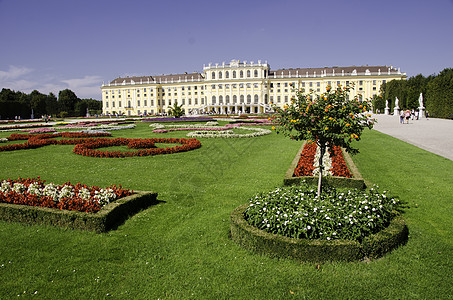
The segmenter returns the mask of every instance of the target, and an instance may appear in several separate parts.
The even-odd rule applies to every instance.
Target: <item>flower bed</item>
[[[8,141],[27,140],[27,142],[18,144],[12,144],[0,146],[0,152],[5,151],[10,151],[28,149],[33,149],[53,144],[54,145],[61,145],[76,144],[85,142],[94,137],[102,137],[111,136],[111,133],[86,133],[66,132],[57,133],[51,134],[46,133],[37,135],[27,134],[12,134],[8,137]],[[52,138],[62,137],[67,139],[56,140]]]
[[[178,118],[169,117],[165,118],[156,118],[144,119],[141,121],[146,122],[195,122],[208,121],[212,121],[215,119],[208,117],[184,117]]]
[[[131,195],[134,192],[115,185],[105,188],[101,188],[93,186],[89,187],[80,183],[73,185],[69,182],[62,185],[56,185],[52,183],[47,184],[38,177],[37,179],[30,178],[13,180],[9,179],[0,181],[0,202],[5,203],[44,207],[92,213],[96,213],[105,205],[119,198]]]
[[[148,139],[133,139],[121,138],[111,139],[99,138],[90,140],[75,146],[73,152],[80,155],[95,157],[113,157],[117,158],[121,157],[144,156],[175,153],[189,151],[201,147],[201,143],[195,139],[158,138]],[[116,146],[120,146],[125,145],[130,149],[135,149],[146,148],[134,152],[108,151],[94,150],[97,148]],[[156,148],[154,143],[174,143],[181,144],[180,146],[161,148]]]
[[[255,131],[256,132],[245,134],[241,134],[235,133],[231,130],[223,130],[215,132],[211,131],[201,131],[193,131],[188,133],[187,136],[190,137],[214,138],[245,138],[256,137],[269,134],[272,132],[270,130],[259,128],[241,127],[237,127],[235,128],[253,131]]]
[[[94,157],[113,157],[117,158],[121,157],[146,156],[164,154],[168,154],[193,150],[201,147],[201,142],[195,139],[156,138],[152,139],[133,139],[121,138],[111,139],[98,137],[112,136],[111,134],[103,132],[95,133],[65,132],[60,133],[33,135],[17,134],[13,134],[7,139],[12,141],[19,140],[27,140],[27,143],[5,145],[0,147],[0,151],[8,151],[26,149],[33,149],[48,145],[76,145],[72,151],[76,154]],[[119,151],[102,151],[93,149],[113,146],[126,146],[130,149],[140,149],[133,152],[129,151],[125,152]],[[154,143],[171,143],[182,144],[173,147],[157,148]],[[72,139],[53,140],[56,137],[74,138]]]
[[[347,152],[343,151],[343,149],[334,147],[332,152],[331,169],[333,169],[333,176],[325,176],[323,180],[328,186],[345,187],[363,189],[366,187],[366,183]],[[285,175],[284,180],[284,185],[292,185],[299,184],[304,181],[310,184],[316,185],[319,177],[305,174],[312,174],[315,170],[314,166],[316,145],[308,145],[307,149],[306,147],[308,143],[303,143],[300,149]],[[342,160],[339,153],[342,152]],[[352,177],[346,177],[349,173]]]
[[[298,177],[301,176],[315,176],[319,174],[319,169],[318,165],[319,155],[317,156],[317,151],[319,147],[313,143],[306,143],[303,148],[298,164],[294,172],[294,176]],[[352,175],[348,168],[344,159],[342,151],[339,146],[334,146],[328,150],[329,155],[324,155],[325,161],[324,159],[325,174],[322,175],[329,175],[350,178],[352,177]]]

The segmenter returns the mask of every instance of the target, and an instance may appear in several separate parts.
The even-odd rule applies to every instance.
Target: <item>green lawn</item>
[[[409,242],[377,261],[367,262],[322,264],[319,269],[312,263],[301,264],[290,260],[279,260],[255,255],[239,247],[229,239],[229,215],[234,208],[244,203],[257,192],[271,189],[282,184],[284,175],[301,144],[274,133],[257,138],[241,139],[200,139],[203,147],[193,151],[168,155],[116,159],[83,157],[72,153],[73,146],[47,146],[39,149],[0,152],[0,178],[41,177],[48,182],[63,183],[67,181],[103,186],[122,184],[125,188],[158,191],[161,203],[137,214],[109,233],[101,234],[41,226],[31,226],[0,221],[0,300],[33,295],[43,299],[98,299],[102,298],[175,299],[312,299],[446,299],[453,296],[453,213],[453,162],[377,132],[367,130],[358,144],[361,151],[354,160],[365,179],[389,189],[410,204],[406,217],[410,232]],[[114,137],[185,137],[185,132],[153,134],[147,124],[139,124],[136,129],[113,131]],[[0,132],[0,137],[7,137],[9,133]]]

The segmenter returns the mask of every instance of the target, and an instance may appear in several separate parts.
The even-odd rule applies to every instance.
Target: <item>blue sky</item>
[[[383,0],[379,1],[357,0],[346,1],[336,0],[312,1],[298,0],[261,1],[169,0],[132,0],[128,1],[104,0],[0,0],[0,87],[28,93],[35,89],[46,94],[68,88],[74,91],[78,97],[100,99],[100,85],[121,76],[172,74],[197,71],[202,72],[203,64],[228,62],[233,59],[250,61],[267,60],[272,69],[303,67],[378,65],[395,65],[409,76],[437,74],[445,68],[453,68],[453,0]]]

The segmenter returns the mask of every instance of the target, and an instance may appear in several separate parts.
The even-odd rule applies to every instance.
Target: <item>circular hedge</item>
[[[238,207],[232,212],[230,220],[231,224],[230,233],[233,240],[239,245],[256,253],[279,258],[289,258],[301,261],[312,261],[316,262],[331,261],[355,261],[366,258],[376,258],[381,256],[407,241],[408,237],[408,230],[404,218],[400,215],[392,219],[386,228],[375,234],[365,237],[361,242],[350,240],[337,240],[301,239],[291,238],[263,231],[249,224],[245,219],[244,214],[249,205],[248,203]]]

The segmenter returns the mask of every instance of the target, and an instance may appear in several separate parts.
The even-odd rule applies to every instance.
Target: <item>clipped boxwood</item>
[[[348,153],[342,149],[343,155],[347,165],[350,171],[353,175],[353,178],[349,178],[334,176],[323,176],[323,182],[330,186],[336,187],[340,187],[361,189],[365,189],[367,185],[364,180]],[[297,167],[299,160],[301,154],[306,143],[304,142],[298,152],[291,164],[285,175],[283,182],[284,186],[297,185],[304,181],[311,185],[318,185],[318,177],[310,176],[305,176],[295,177],[294,172]]]
[[[371,258],[375,258],[379,257],[407,241],[408,237],[408,229],[402,216],[399,216],[393,219],[387,228],[377,233],[366,238],[360,243],[356,241],[346,240],[319,240],[297,239],[283,236],[266,232],[248,224],[244,217],[244,213],[249,205],[248,203],[238,207],[232,212],[230,220],[231,224],[230,230],[231,238],[242,247],[256,253],[279,258],[289,258],[304,262],[307,261],[315,262],[336,261],[356,261],[366,257]]]
[[[12,204],[0,203],[0,220],[11,222],[20,222],[28,224],[39,224],[64,227],[64,228],[77,229],[98,232],[96,233],[106,232],[125,221],[130,216],[145,208],[157,203],[157,193],[144,191],[134,191],[133,195],[118,199],[113,202],[106,205],[97,213],[87,213],[75,211],[62,210],[50,208]]]

